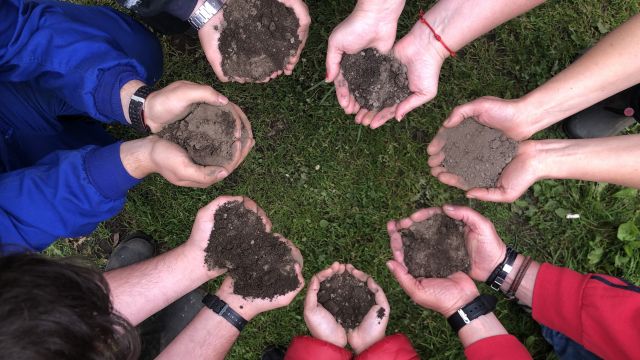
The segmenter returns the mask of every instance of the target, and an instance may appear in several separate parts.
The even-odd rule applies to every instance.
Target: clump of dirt
[[[205,262],[209,269],[220,268],[227,268],[234,281],[234,292],[246,298],[253,298],[272,299],[278,296],[286,294],[294,290],[300,285],[294,267],[295,261],[291,254],[291,249],[277,237],[267,232],[261,218],[255,212],[248,210],[241,202],[231,202],[224,205],[217,210],[214,219],[214,228],[211,234],[206,250]]]
[[[379,53],[376,49],[368,48],[356,54],[350,54],[344,55],[341,64],[343,75],[348,84],[349,89],[358,103],[365,109],[376,111],[389,107],[399,103],[411,94],[407,73],[407,68],[394,57]]]
[[[410,274],[415,277],[434,278],[441,278],[446,277],[458,271],[468,272],[470,268],[470,260],[465,246],[464,233],[464,224],[443,214],[437,214],[421,222],[415,223],[409,228],[401,231],[404,253],[404,261]]]
[[[222,69],[225,75],[230,78],[246,78],[256,81],[264,80],[277,71],[284,69],[291,56],[295,55],[301,42],[298,33],[300,23],[293,10],[276,0],[235,0],[225,3],[223,10],[223,16],[224,20],[218,46],[222,56]]]
[[[355,329],[361,322],[371,308],[375,303],[374,295],[369,289],[364,282],[360,281],[347,271],[341,274],[336,274],[321,282],[318,294],[318,302],[331,313],[342,326],[347,329]],[[379,311],[378,316],[380,317]]]
[[[467,118],[457,127],[445,130],[446,143],[443,150],[445,157],[443,163],[448,172],[459,176],[469,188],[494,188],[503,170],[511,161],[517,153],[518,143],[497,130],[485,126],[479,123],[472,118]]]
[[[234,136],[236,121],[230,111],[223,107],[219,107],[206,104],[198,104],[186,118],[168,125],[161,131],[157,135],[176,144],[185,149],[195,164],[207,166],[221,166],[229,164],[232,160],[234,155],[232,146],[235,141]]]

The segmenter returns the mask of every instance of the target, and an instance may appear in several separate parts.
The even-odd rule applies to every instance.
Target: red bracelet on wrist
[[[456,52],[450,49],[442,39],[441,37],[435,30],[427,21],[424,17],[425,14],[423,10],[421,9],[419,13],[419,21],[424,24],[430,29],[434,36],[437,41],[441,43],[446,50],[450,53],[451,57],[456,57]]]

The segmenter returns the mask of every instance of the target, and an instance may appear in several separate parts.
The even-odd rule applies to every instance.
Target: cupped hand
[[[519,99],[513,100],[508,100],[486,96],[456,107],[442,125],[446,128],[452,128],[457,126],[465,119],[470,117],[474,118],[480,123],[488,127],[502,131],[509,137],[518,141],[527,139],[536,132],[535,125],[526,120],[527,112],[524,108],[523,101]]]
[[[495,188],[472,188],[459,176],[450,172],[442,165],[446,156],[443,150],[446,143],[446,127],[442,127],[428,146],[427,151],[429,155],[428,164],[431,169],[431,174],[444,184],[467,191],[466,197],[484,201],[501,202],[512,202],[516,200],[534,183],[544,177],[539,162],[537,141],[526,141],[519,143],[516,155],[504,168],[498,180]]]
[[[448,317],[477,297],[479,293],[472,279],[467,275],[462,272],[457,272],[445,278],[415,278],[409,274],[406,267],[402,264],[394,260],[387,261],[387,266],[407,295],[417,304],[425,308],[436,311],[447,317]]]
[[[160,90],[150,93],[144,105],[144,120],[153,133],[157,133],[167,125],[184,118],[192,111],[194,105],[200,103],[205,103],[216,106],[221,106],[225,105],[229,102],[227,98],[209,86],[194,83],[186,81],[177,81],[172,83]]]
[[[415,223],[426,220],[437,214],[443,214],[453,219],[461,221],[465,224],[464,232],[465,246],[469,255],[471,264],[470,276],[477,281],[485,281],[494,269],[503,259],[506,252],[506,246],[499,237],[491,221],[472,209],[464,206],[447,205],[440,208],[436,207],[421,209],[413,213],[410,217],[399,220],[390,220],[387,224],[387,229],[390,239],[390,245],[394,261],[406,268],[404,261],[404,252],[401,231],[409,228]]]
[[[189,262],[204,268],[212,279],[226,272],[226,269],[217,269],[209,270],[206,265],[205,258],[206,248],[208,244],[212,231],[214,231],[215,215],[219,208],[228,203],[235,202],[241,202],[249,210],[258,214],[265,225],[268,232],[271,228],[271,223],[266,214],[254,201],[246,197],[240,196],[220,196],[199,210],[197,214],[188,241],[183,245],[187,250],[188,254],[194,259]]]
[[[314,338],[328,342],[340,347],[346,346],[347,342],[347,334],[345,330],[337,321],[333,315],[320,304],[318,302],[317,298],[321,282],[329,278],[335,274],[339,274],[345,272],[346,266],[335,261],[331,266],[316,274],[311,278],[304,304],[304,316],[305,322],[311,334]]]
[[[368,288],[374,295],[375,303],[367,313],[358,327],[354,329],[350,329],[347,334],[348,341],[352,349],[358,354],[362,352],[371,346],[384,338],[389,318],[390,310],[389,304],[382,288],[368,275],[354,268],[351,264],[346,264],[346,270],[359,280],[365,282]],[[381,319],[379,316],[382,308],[385,311]]]
[[[299,282],[299,286],[285,295],[277,296],[273,299],[245,298],[234,293],[234,281],[232,277],[227,275],[217,292],[216,295],[227,303],[234,310],[240,314],[244,319],[249,320],[261,313],[279,308],[288,306],[302,289],[305,283],[302,274],[303,258],[299,250],[287,239],[278,234],[274,234],[291,249],[291,254],[295,261],[294,268]],[[267,232],[271,229],[269,224]]]
[[[438,42],[434,44],[433,38],[424,25],[418,22],[408,34],[397,42],[393,48],[393,55],[403,64],[407,67],[407,73],[411,95],[396,105],[383,109],[378,112],[369,111],[365,109],[361,109],[356,116],[356,122],[375,129],[383,125],[389,120],[395,117],[397,121],[401,121],[408,113],[433,99],[437,95],[441,67],[445,59],[449,56]]]
[[[301,0],[277,0],[292,9],[298,19],[300,26],[297,33],[301,41],[296,53],[290,57],[284,69],[276,71],[264,79],[257,81],[247,78],[243,78],[235,77],[231,78],[225,75],[222,69],[222,55],[219,48],[219,43],[224,21],[224,10],[221,10],[213,17],[197,32],[203,49],[207,59],[219,80],[223,82],[235,81],[241,83],[251,82],[264,83],[276,78],[282,74],[291,75],[293,70],[299,59],[308,37],[311,20],[307,5]],[[199,0],[199,4],[204,0]]]
[[[353,12],[334,29],[329,37],[326,61],[326,82],[335,82],[336,94],[339,104],[347,114],[355,114],[360,110],[360,106],[351,93],[340,69],[340,64],[344,54],[355,54],[367,48],[374,48],[383,53],[388,53],[393,46],[396,36],[398,18],[404,6],[404,1],[393,0],[382,2],[358,2]]]

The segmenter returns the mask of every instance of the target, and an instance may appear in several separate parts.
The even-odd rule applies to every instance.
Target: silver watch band
[[[196,30],[200,30],[206,23],[222,9],[224,2],[221,0],[205,0],[205,2],[189,17],[188,21]]]

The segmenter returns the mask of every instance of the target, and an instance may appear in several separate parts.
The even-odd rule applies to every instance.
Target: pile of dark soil
[[[410,274],[415,277],[436,278],[446,277],[458,271],[468,272],[470,268],[470,260],[465,246],[464,233],[464,224],[443,214],[437,214],[426,220],[415,224],[409,228],[401,231],[404,253],[404,262]]]
[[[206,104],[200,104],[184,119],[173,123],[167,126],[161,131],[157,135],[176,144],[185,149],[195,164],[209,166],[220,166],[229,164],[234,155],[232,146],[235,140],[234,136],[236,121],[230,111],[225,108]]]
[[[471,188],[490,188],[495,187],[502,171],[517,153],[518,143],[497,130],[485,126],[477,122],[472,118],[468,118],[455,128],[445,130],[446,142],[443,150],[445,157],[443,164],[447,171],[462,178],[466,185]]]
[[[217,210],[214,220],[214,228],[211,234],[206,251],[205,262],[209,269],[220,268],[227,268],[234,281],[234,292],[244,297],[251,298],[273,299],[277,296],[286,294],[294,290],[300,285],[294,268],[295,262],[291,254],[291,249],[274,235],[266,232],[265,227],[260,217],[256,213],[245,208],[241,202],[232,202],[224,205]]]
[[[225,4],[223,15],[224,20],[218,46],[222,56],[222,69],[225,75],[230,78],[246,78],[256,81],[264,80],[277,71],[284,69],[291,56],[295,55],[301,42],[297,32],[300,26],[299,21],[292,9],[275,0],[233,0]]]
[[[381,54],[373,48],[369,48],[356,54],[344,54],[341,64],[343,75],[348,84],[349,89],[358,103],[365,109],[376,111],[392,106],[399,103],[410,95],[409,84],[406,67],[393,57]]]
[[[365,283],[359,280],[346,271],[341,274],[336,274],[321,282],[318,294],[318,302],[331,313],[342,326],[347,329],[353,329],[358,326],[371,308],[375,303],[374,294],[370,291]],[[378,313],[379,319],[385,315],[383,311],[382,316]]]

